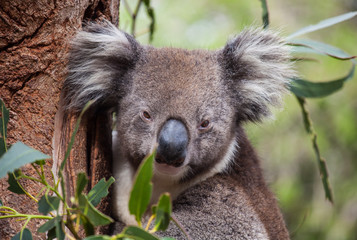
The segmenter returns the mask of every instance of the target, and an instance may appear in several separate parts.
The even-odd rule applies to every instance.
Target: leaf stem
[[[296,97],[301,108],[304,122],[305,128],[307,132],[310,136],[311,138],[312,144],[316,157],[317,160],[321,178],[325,192],[325,197],[333,204],[333,200],[332,189],[329,182],[328,173],[326,162],[324,158],[322,158],[317,141],[317,135],[313,127],[312,121],[310,117],[310,115],[306,107],[306,102],[305,98],[300,97],[296,96]]]
[[[171,219],[178,228],[183,232],[187,239],[188,240],[192,240],[191,238],[184,228],[178,221],[175,217],[174,219],[174,216],[171,215],[170,219],[171,217]]]

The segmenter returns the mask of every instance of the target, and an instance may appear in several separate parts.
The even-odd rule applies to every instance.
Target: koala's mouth
[[[155,170],[156,171],[162,174],[167,175],[174,176],[180,174],[184,169],[184,165],[177,167],[170,165],[162,163],[155,162],[154,166]]]

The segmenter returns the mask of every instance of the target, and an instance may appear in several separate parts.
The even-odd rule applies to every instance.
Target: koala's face
[[[131,88],[127,95],[120,101],[118,113],[118,122],[117,127],[120,145],[124,154],[136,166],[157,146],[155,169],[156,174],[168,175],[186,179],[211,168],[221,160],[234,140],[235,112],[230,99],[227,86],[221,80],[222,70],[218,62],[217,54],[206,51],[191,51],[170,48],[158,49],[148,47],[143,49],[135,68],[130,73]]]
[[[94,108],[101,109],[108,107],[117,108],[118,114],[118,156],[128,159],[136,168],[144,157],[157,147],[155,175],[172,176],[176,179],[184,180],[203,172],[215,169],[219,172],[227,165],[235,150],[238,129],[242,121],[258,121],[264,116],[269,115],[269,105],[278,105],[289,79],[295,76],[290,64],[289,52],[284,43],[274,32],[259,30],[246,30],[228,42],[224,48],[216,51],[192,51],[168,48],[160,49],[142,46],[134,39],[108,22],[101,24],[91,24],[74,39],[69,61],[69,73],[64,86],[66,106],[70,109],[81,110],[87,101],[96,100]]]

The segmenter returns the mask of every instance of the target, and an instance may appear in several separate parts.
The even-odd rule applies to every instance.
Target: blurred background
[[[357,75],[347,83],[341,91],[322,99],[308,99],[308,106],[318,137],[318,142],[322,155],[326,160],[334,196],[334,205],[326,200],[310,138],[304,128],[300,108],[294,95],[286,96],[284,109],[275,111],[275,120],[268,120],[261,124],[246,124],[247,133],[261,158],[266,179],[277,196],[293,240],[330,239],[357,239],[357,97]],[[228,38],[238,33],[248,25],[262,26],[262,13],[260,0],[202,0],[198,1],[186,0],[151,0],[154,9],[156,18],[156,28],[152,44],[157,47],[168,46],[192,49],[196,48],[215,49],[223,47]],[[357,10],[357,0],[289,0],[268,1],[270,17],[270,28],[278,30],[286,36],[308,25],[348,12]],[[299,37],[321,41],[338,47],[352,55],[357,55],[357,17],[323,30]],[[338,61],[328,57],[319,56],[317,62],[298,63],[297,68],[301,77],[315,81],[333,80],[346,75],[351,66],[351,61]],[[148,27],[150,20],[142,6],[137,19],[137,39],[144,44],[148,44]],[[127,0],[127,4],[122,1],[120,15],[120,27],[130,33],[131,20],[126,4],[133,12],[137,1]]]

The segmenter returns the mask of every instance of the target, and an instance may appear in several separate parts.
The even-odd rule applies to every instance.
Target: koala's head
[[[276,105],[280,103],[281,97],[294,73],[291,69],[288,49],[277,35],[269,31],[257,30],[246,30],[228,42],[225,47],[217,51],[189,50],[170,48],[157,48],[141,45],[129,35],[119,30],[109,22],[99,24],[90,24],[74,38],[69,64],[69,73],[65,85],[67,107],[78,111],[90,100],[96,100],[96,108],[113,107],[117,112],[117,126],[120,156],[127,159],[134,166],[138,166],[145,156],[157,146],[155,174],[183,179],[187,179],[209,170],[222,171],[230,161],[236,149],[237,130],[243,121],[258,121],[270,114],[269,105]]]

